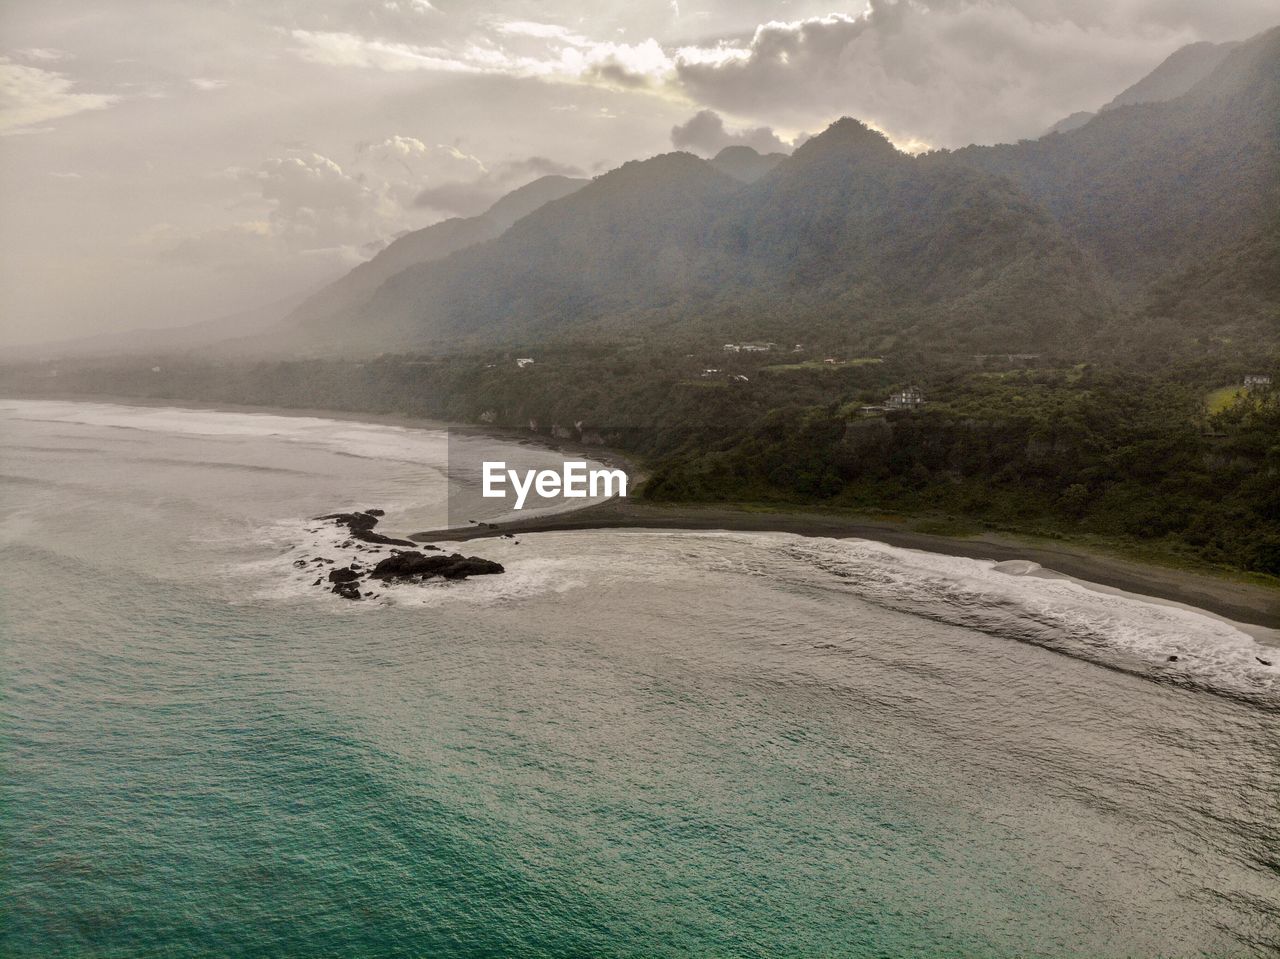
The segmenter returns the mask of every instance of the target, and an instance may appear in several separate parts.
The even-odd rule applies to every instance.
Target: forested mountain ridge
[[[1053,213],[1072,235],[1096,254],[1112,276],[1138,285],[1170,270],[1181,268],[1189,256],[1205,255],[1261,231],[1280,202],[1280,27],[1232,47],[1215,69],[1183,95],[1171,100],[1111,108],[1078,129],[1033,141],[990,147],[968,147],[950,156],[983,171],[1005,176]]]
[[[1004,180],[943,159],[902,155],[881,134],[847,118],[811,140],[755,182],[743,184],[690,154],[670,154],[624,165],[574,194],[535,211],[501,237],[434,263],[407,269],[386,283],[355,313],[354,322],[309,330],[317,342],[337,343],[352,333],[382,349],[455,349],[484,342],[527,341],[563,334],[605,336],[657,334],[673,328],[731,333],[742,315],[776,317],[789,329],[854,323],[879,336],[944,329],[967,341],[992,338],[1027,346],[1039,338],[1069,335],[1103,321],[1113,309],[1087,258],[1049,217]]]
[[[777,153],[761,154],[752,148],[744,145],[734,145],[723,148],[710,162],[717,169],[745,183],[754,182],[773,170],[788,157],[785,153]]]
[[[1172,57],[1128,98],[1169,94],[1198,72],[1208,74],[1171,100],[1115,105],[1076,130],[1035,141],[907,156],[858,120],[842,119],[786,157],[667,155],[630,163],[528,214],[502,235],[408,267],[354,300],[300,318],[289,349],[313,354],[467,350],[478,346],[583,338],[619,342],[656,336],[801,338],[845,342],[877,352],[914,343],[977,351],[1035,351],[1135,339],[1158,327],[1201,336],[1220,330],[1276,336],[1278,299],[1267,280],[1280,197],[1280,27],[1247,41]]]

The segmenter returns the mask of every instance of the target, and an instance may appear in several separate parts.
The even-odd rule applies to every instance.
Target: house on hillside
[[[884,405],[888,410],[914,410],[924,405],[924,397],[920,390],[913,386],[909,386],[903,390],[893,394],[887,398]]]
[[[515,362],[518,368],[522,369],[534,363],[535,362],[533,358],[517,358]]]
[[[1268,390],[1272,387],[1273,379],[1270,375],[1259,374],[1245,376],[1243,384],[1245,390],[1254,391],[1263,391]]]
[[[735,353],[742,352],[769,352],[777,348],[777,344],[772,342],[752,342],[750,343],[726,343],[723,348],[725,352],[731,352]]]

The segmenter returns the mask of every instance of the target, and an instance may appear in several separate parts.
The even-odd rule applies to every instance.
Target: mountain
[[[805,143],[770,176],[743,194],[738,209],[719,220],[709,239],[714,249],[733,252],[733,274],[716,278],[722,288],[741,291],[740,296],[772,297],[771,310],[802,314],[807,324],[879,330],[886,335],[939,331],[975,341],[1027,342],[1064,336],[1099,322],[1110,310],[1105,292],[1092,276],[1092,264],[1049,216],[1006,182],[937,156],[912,157],[897,151],[883,135],[847,117]]]
[[[722,149],[710,162],[715,168],[744,183],[754,182],[773,170],[787,158],[785,154],[776,152],[764,155],[745,145],[734,145]]]
[[[62,341],[10,347],[6,352],[7,359],[15,360],[143,355],[177,354],[200,350],[221,349],[226,342],[259,335],[277,324],[312,293],[307,291],[234,313],[190,324],[174,327],[133,329]]]
[[[671,153],[645,161],[634,161],[598,178],[574,194],[548,204],[518,222],[501,237],[436,262],[404,270],[383,285],[354,315],[354,322],[310,326],[306,333],[322,342],[350,344],[354,330],[362,343],[384,349],[435,345],[494,333],[555,329],[573,320],[592,319],[639,307],[653,307],[677,299],[694,285],[689,266],[696,262],[706,224],[740,183],[689,153]]]
[[[1043,206],[1122,283],[1132,288],[1261,231],[1265,216],[1280,203],[1280,27],[1228,48],[1218,66],[1183,95],[1165,102],[1128,105],[1106,110],[1078,129],[1030,142],[959,150],[951,156],[973,168],[1007,178]]]
[[[1187,93],[1216,69],[1240,42],[1213,43],[1201,41],[1179,48],[1152,71],[1101,107],[1099,113],[1123,106],[1170,101]],[[1078,111],[1059,121],[1047,130],[1045,135],[1068,132],[1084,125],[1098,114],[1087,111]]]
[[[1153,71],[1118,95],[1100,109],[1106,111],[1120,107],[1145,103],[1165,102],[1184,95],[1215,71],[1230,53],[1241,44],[1237,41],[1216,44],[1202,41],[1187,45],[1175,51]]]
[[[361,304],[384,282],[404,269],[441,259],[457,251],[498,237],[519,220],[547,203],[573,193],[586,184],[588,180],[555,175],[540,177],[499,199],[482,215],[466,218],[451,218],[428,227],[402,235],[368,261],[358,266],[299,305],[286,320],[286,325],[303,325],[342,315]]]
[[[616,341],[731,336],[832,339],[875,351],[913,345],[974,352],[1074,350],[1155,329],[1187,335],[1276,326],[1276,287],[1266,279],[1275,258],[1275,210],[1280,208],[1280,28],[1245,42],[1193,51],[1141,88],[1151,95],[1170,92],[1196,71],[1209,71],[1182,94],[1164,102],[1120,103],[1073,130],[1030,142],[908,156],[856,119],[842,119],[783,159],[733,149],[708,162],[681,152],[627,164],[527,214],[501,235],[397,271],[389,247],[378,266],[325,298],[324,309],[297,312],[292,342],[311,352],[443,351],[588,338]],[[1179,325],[1172,319],[1194,302],[1197,313]]]
[[[1088,111],[1077,111],[1060,120],[1054,124],[1045,132],[1044,137],[1057,133],[1064,133],[1079,128],[1095,117],[1095,113]]]
[[[1092,276],[1089,260],[1050,218],[1005,181],[943,158],[916,158],[898,152],[881,134],[845,118],[776,164],[770,174],[747,185],[721,171],[722,165],[679,152],[625,165],[521,220],[500,238],[396,274],[355,312],[306,325],[307,341],[331,350],[441,349],[496,342],[526,342],[550,336],[624,336],[731,329],[726,316],[772,317],[784,323],[918,331],[964,327],[976,340],[1027,343],[1033,335],[1061,336],[1101,321],[1110,309],[1105,292]],[[1009,328],[1021,322],[1025,333],[1011,338]]]

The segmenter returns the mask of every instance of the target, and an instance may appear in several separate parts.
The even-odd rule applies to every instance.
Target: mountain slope
[[[1184,95],[1167,102],[1121,106],[1105,111],[1079,129],[1027,143],[961,149],[952,155],[976,169],[1007,177],[1033,198],[1047,207],[1070,233],[1098,256],[1111,274],[1134,285],[1181,266],[1185,260],[1237,242],[1261,229],[1264,213],[1280,203],[1280,27],[1230,48],[1216,68]]]
[[[641,162],[631,162],[597,179],[573,195],[547,205],[517,223],[503,237],[435,263],[402,271],[382,286],[355,316],[362,336],[383,344],[416,346],[558,328],[572,322],[589,321],[637,307],[651,308],[673,301],[697,285],[689,269],[697,258],[705,225],[723,199],[742,185],[689,153],[671,153]],[[330,328],[322,338],[341,338],[341,331]]]
[[[1123,106],[1170,101],[1185,94],[1210,75],[1240,42],[1213,43],[1201,41],[1179,48],[1148,74],[1102,106],[1098,112],[1103,112]],[[1045,135],[1068,132],[1082,126],[1098,114],[1090,111],[1078,111],[1057,122],[1046,131]]]
[[[500,237],[395,273],[352,308],[310,316],[299,332],[314,351],[456,350],[483,345],[542,342],[549,338],[715,337],[723,335],[836,338],[864,349],[930,344],[974,351],[1080,349],[1098,332],[1123,328],[1125,318],[1176,312],[1168,290],[1190,302],[1193,289],[1233,289],[1240,271],[1266,272],[1275,225],[1269,213],[1280,205],[1280,40],[1280,28],[1229,48],[1216,67],[1185,94],[1167,102],[1115,106],[1078,129],[1034,142],[907,157],[878,133],[851,119],[839,121],[750,183],[722,171],[739,154],[709,162],[681,152],[627,164],[525,217]],[[1251,282],[1248,325],[1270,314],[1270,286]],[[1147,89],[1171,90],[1170,72]]]
[[[1210,76],[1232,51],[1240,45],[1239,41],[1216,44],[1203,41],[1184,46],[1175,51],[1150,73],[1122,92],[1100,109],[1106,111],[1120,107],[1146,103],[1166,102],[1186,94],[1195,86]]]
[[[675,329],[712,335],[726,316],[773,317],[779,325],[802,323],[834,330],[960,330],[977,340],[1025,344],[1033,337],[1060,336],[1101,321],[1111,308],[1085,257],[1050,218],[1005,182],[944,158],[914,158],[897,152],[883,136],[852,120],[843,120],[808,142],[759,181],[745,185],[690,154],[670,154],[625,166],[527,217],[498,239],[395,275],[350,317],[307,327],[311,342],[349,350],[357,341],[366,350],[458,348],[467,344],[524,341],[559,335],[631,335]]]
[[[1074,247],[1051,218],[1010,185],[940,156],[911,157],[896,151],[882,135],[847,117],[799,148],[789,161],[750,192],[743,209],[719,223],[711,241],[719,248],[736,251],[736,272],[729,285],[745,290],[771,290],[792,308],[803,307],[816,323],[825,320],[852,327],[878,322],[886,331],[945,330],[951,336],[983,343],[993,336],[1006,343],[1057,338],[1098,322],[1112,309],[1087,257]]]
[[[773,170],[788,157],[782,153],[772,153],[763,155],[752,148],[744,145],[736,145],[723,148],[710,162],[715,168],[744,183],[754,182]]]
[[[466,218],[452,218],[399,237],[370,260],[358,266],[302,303],[286,320],[287,325],[305,325],[344,315],[359,306],[384,282],[404,269],[441,259],[455,252],[498,237],[520,219],[547,203],[575,192],[586,184],[588,180],[552,175],[542,177],[508,194],[493,204],[483,215]]]

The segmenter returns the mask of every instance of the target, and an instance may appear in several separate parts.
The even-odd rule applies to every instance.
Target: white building
[[[886,399],[885,405],[888,409],[901,410],[912,410],[917,409],[925,403],[923,395],[916,387],[910,386],[905,389],[892,395]]]

